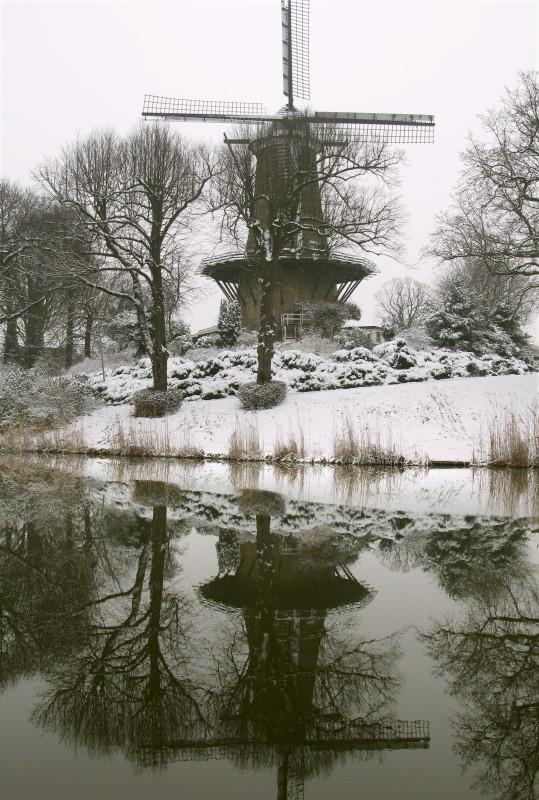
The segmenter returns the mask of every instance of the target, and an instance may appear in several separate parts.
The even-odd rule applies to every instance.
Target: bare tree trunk
[[[20,356],[20,352],[18,338],[18,318],[7,319],[5,330],[3,361],[6,363],[18,362]],[[4,276],[5,287],[4,291],[6,302],[5,307],[5,311],[7,315],[15,313],[16,307],[16,295],[14,290],[15,280],[15,273],[13,269],[7,268],[2,265]]]
[[[153,333],[152,362],[153,384],[154,390],[167,391],[167,373],[168,351],[166,347],[166,322],[161,270],[158,266],[152,270],[152,321]]]
[[[44,336],[46,309],[44,301],[37,305],[27,314],[25,327],[24,360],[26,367],[32,367],[43,351],[44,345]]]
[[[274,351],[275,332],[274,327],[273,278],[273,263],[264,259],[261,265],[260,276],[261,286],[260,319],[257,352],[258,357],[257,384],[264,384],[272,381],[272,362]]]
[[[4,350],[3,359],[4,363],[10,363],[18,361],[19,357],[19,349],[17,325],[17,319],[9,319],[6,324],[4,343]]]
[[[139,333],[138,349],[137,356],[145,355],[150,356],[152,351],[151,338],[145,314],[145,309],[144,298],[139,278],[134,272],[131,272],[133,284],[133,296],[135,303],[135,308]]]
[[[92,310],[88,310],[86,315],[85,322],[84,345],[84,356],[87,360],[91,358],[91,348],[93,328],[94,320],[94,316]]]
[[[74,347],[74,315],[75,311],[73,294],[72,291],[68,291],[66,299],[67,301],[66,337],[65,344],[65,354],[64,363],[65,369],[69,369],[73,365]]]

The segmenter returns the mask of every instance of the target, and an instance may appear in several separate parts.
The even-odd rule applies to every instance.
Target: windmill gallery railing
[[[300,746],[315,750],[328,750],[343,751],[356,749],[371,750],[429,748],[430,736],[429,722],[425,720],[390,720],[386,722],[369,723],[363,720],[353,720],[339,725],[333,731],[329,723],[323,728],[319,725],[314,726],[306,735]],[[239,751],[255,750],[273,744],[259,739],[251,741],[242,737],[226,736],[198,740],[178,740],[165,743],[168,750],[174,751],[174,760],[189,761],[199,761],[224,759],[235,755]]]

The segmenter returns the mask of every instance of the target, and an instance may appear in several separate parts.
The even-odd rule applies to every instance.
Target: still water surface
[[[342,473],[342,493],[301,491],[305,474],[292,473],[269,489],[255,469],[234,469],[225,480],[213,468],[200,467],[172,477],[147,465],[137,470],[39,462],[26,463],[0,462],[0,796],[10,800],[136,800],[146,797],[231,800],[342,799],[532,800],[539,762],[537,531],[530,510],[530,477],[493,475],[475,488],[481,513],[471,514],[445,498],[441,476],[438,510],[426,502],[423,478],[402,492],[396,477],[390,503],[387,489],[373,493],[373,473]],[[320,488],[337,477],[330,469],[317,478]]]

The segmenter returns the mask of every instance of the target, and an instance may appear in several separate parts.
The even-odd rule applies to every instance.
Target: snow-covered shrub
[[[161,391],[150,389],[144,389],[135,393],[132,398],[134,406],[134,417],[151,417],[149,418],[161,417],[169,413],[172,413],[179,408],[183,399],[183,392],[178,389],[170,389],[166,391]]]
[[[328,375],[322,374],[317,375],[312,373],[305,373],[301,372],[289,380],[290,388],[301,392],[318,391],[326,389],[337,388]]]
[[[275,381],[283,381],[292,389],[300,392],[350,388],[453,378],[489,375],[522,374],[531,371],[528,364],[516,358],[491,354],[480,356],[473,353],[444,349],[425,351],[416,351],[400,338],[378,345],[373,351],[360,347],[349,350],[339,350],[325,357],[298,350],[278,350],[273,358],[272,373]],[[186,401],[199,398],[216,399],[238,394],[241,386],[254,381],[257,365],[256,349],[222,351],[211,357],[197,362],[171,357],[168,362],[168,387],[180,389]],[[129,402],[136,391],[150,388],[152,384],[151,365],[149,359],[141,359],[134,364],[106,370],[105,381],[99,371],[91,375],[89,381],[92,391],[109,403]]]
[[[221,398],[231,394],[231,385],[224,379],[206,381],[201,388],[200,395],[201,399],[208,400]]]
[[[193,343],[189,326],[181,320],[176,320],[171,324],[171,328],[169,332],[169,340],[167,346],[170,354],[181,356],[191,348]]]
[[[434,345],[433,341],[427,333],[423,325],[419,325],[406,329],[400,330],[398,334],[399,337],[405,340],[408,346],[413,349],[423,351],[430,350]],[[390,339],[395,337],[389,337]]]
[[[452,374],[450,365],[446,363],[434,363],[429,366],[429,373],[431,377],[437,380],[450,378]]]
[[[337,351],[332,354],[333,359],[338,362],[361,361],[377,362],[380,360],[378,355],[365,347],[356,347],[352,349],[345,349]]]
[[[175,359],[171,361],[171,369],[168,370],[169,377],[178,380],[185,380],[189,378],[194,370],[194,362]]]
[[[244,409],[252,410],[270,408],[280,404],[285,399],[287,388],[286,382],[278,381],[272,381],[264,384],[250,383],[252,382],[242,384],[238,390],[238,396]]]
[[[341,349],[350,350],[360,347],[364,349],[372,350],[373,346],[373,342],[370,335],[365,331],[360,328],[345,328],[334,338]]]
[[[237,342],[241,327],[241,308],[239,304],[236,300],[229,300],[221,299],[218,321],[218,327],[220,343],[226,347],[234,346]]]
[[[256,368],[257,364],[257,358],[256,351],[252,350],[245,350],[243,351],[226,351],[219,355],[220,357],[232,366],[248,369]]]
[[[393,369],[404,370],[417,366],[418,362],[417,356],[414,352],[407,344],[404,338],[400,337],[399,338],[380,344],[374,348],[374,353],[385,360]]]
[[[306,353],[299,350],[292,350],[281,353],[280,360],[282,366],[287,369],[298,369],[304,372],[313,372],[324,362],[323,358],[310,353]]]
[[[216,334],[208,334],[197,338],[196,343],[196,348],[205,348],[216,347],[220,346],[221,342],[219,334],[215,333]]]
[[[0,427],[11,425],[49,426],[58,423],[69,421],[82,412],[85,399],[89,393],[87,376],[70,375],[52,375],[36,368],[26,369],[16,365],[10,365],[0,368]]]
[[[303,303],[303,310],[305,317],[305,327],[309,330],[327,338],[332,338],[343,326],[344,322],[348,319],[360,319],[361,313],[359,308],[354,303],[346,303],[318,301],[318,302]]]

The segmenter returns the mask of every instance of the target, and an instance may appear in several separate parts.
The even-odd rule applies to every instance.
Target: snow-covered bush
[[[339,350],[326,357],[298,350],[277,350],[273,360],[273,379],[287,384],[290,389],[301,392],[351,388],[452,378],[490,375],[521,374],[530,371],[530,366],[520,359],[491,354],[480,356],[473,353],[445,349],[417,351],[410,347],[402,338],[380,344],[372,351],[362,347]],[[256,349],[224,351],[198,362],[172,357],[168,360],[168,381],[170,389],[179,388],[187,402],[198,398],[215,399],[238,395],[241,386],[253,382],[256,374],[257,360]],[[107,370],[104,383],[100,372],[90,376],[89,382],[93,391],[109,403],[129,402],[136,391],[149,388],[152,384],[150,359],[142,359],[134,364]]]
[[[346,303],[318,301],[303,304],[303,312],[305,316],[305,327],[309,330],[327,338],[332,338],[343,326],[344,322],[348,319],[360,319],[361,313],[359,308],[354,303]]]
[[[252,382],[242,384],[238,390],[238,395],[243,408],[250,410],[269,408],[279,405],[285,399],[287,388],[286,382],[278,381],[273,381],[263,384],[252,383]]]
[[[234,346],[237,342],[241,327],[241,308],[239,304],[236,300],[229,300],[221,299],[218,321],[218,328],[220,344],[229,347]]]
[[[399,370],[407,370],[418,365],[418,360],[416,355],[412,349],[408,346],[404,338],[400,337],[391,341],[380,344],[374,348],[374,353],[385,360],[392,368]]]
[[[170,339],[167,346],[169,351],[172,355],[177,355],[181,356],[192,347],[193,343],[189,326],[181,320],[176,320],[170,325],[169,337]]]
[[[340,348],[347,350],[351,350],[360,347],[366,349],[372,350],[373,346],[373,342],[370,335],[365,331],[357,327],[355,328],[344,328],[339,334],[335,336],[335,339]]]
[[[213,334],[208,334],[197,338],[196,343],[196,348],[203,348],[218,347],[221,343],[219,334],[215,333]]]
[[[12,425],[25,425],[45,427],[70,420],[82,412],[85,398],[89,393],[87,376],[70,375],[52,375],[36,368],[26,369],[16,365],[10,365],[0,368],[0,429]]]
[[[378,355],[371,350],[364,347],[359,347],[351,349],[345,349],[337,351],[333,354],[333,359],[338,362],[359,361],[364,361],[377,362],[380,360]]]
[[[433,341],[427,333],[423,325],[419,325],[406,329],[400,330],[398,336],[406,341],[407,345],[414,350],[430,350],[434,345]],[[394,336],[390,337],[383,337],[389,339],[394,338]]]
[[[150,389],[144,389],[137,392],[133,395],[132,400],[134,407],[134,417],[149,417],[151,418],[161,417],[169,413],[172,413],[179,408],[183,399],[183,394],[178,388],[165,391],[161,391]]]
[[[281,353],[280,362],[282,366],[288,369],[298,369],[306,373],[315,371],[324,361],[323,357],[318,356],[298,350],[292,350]]]

